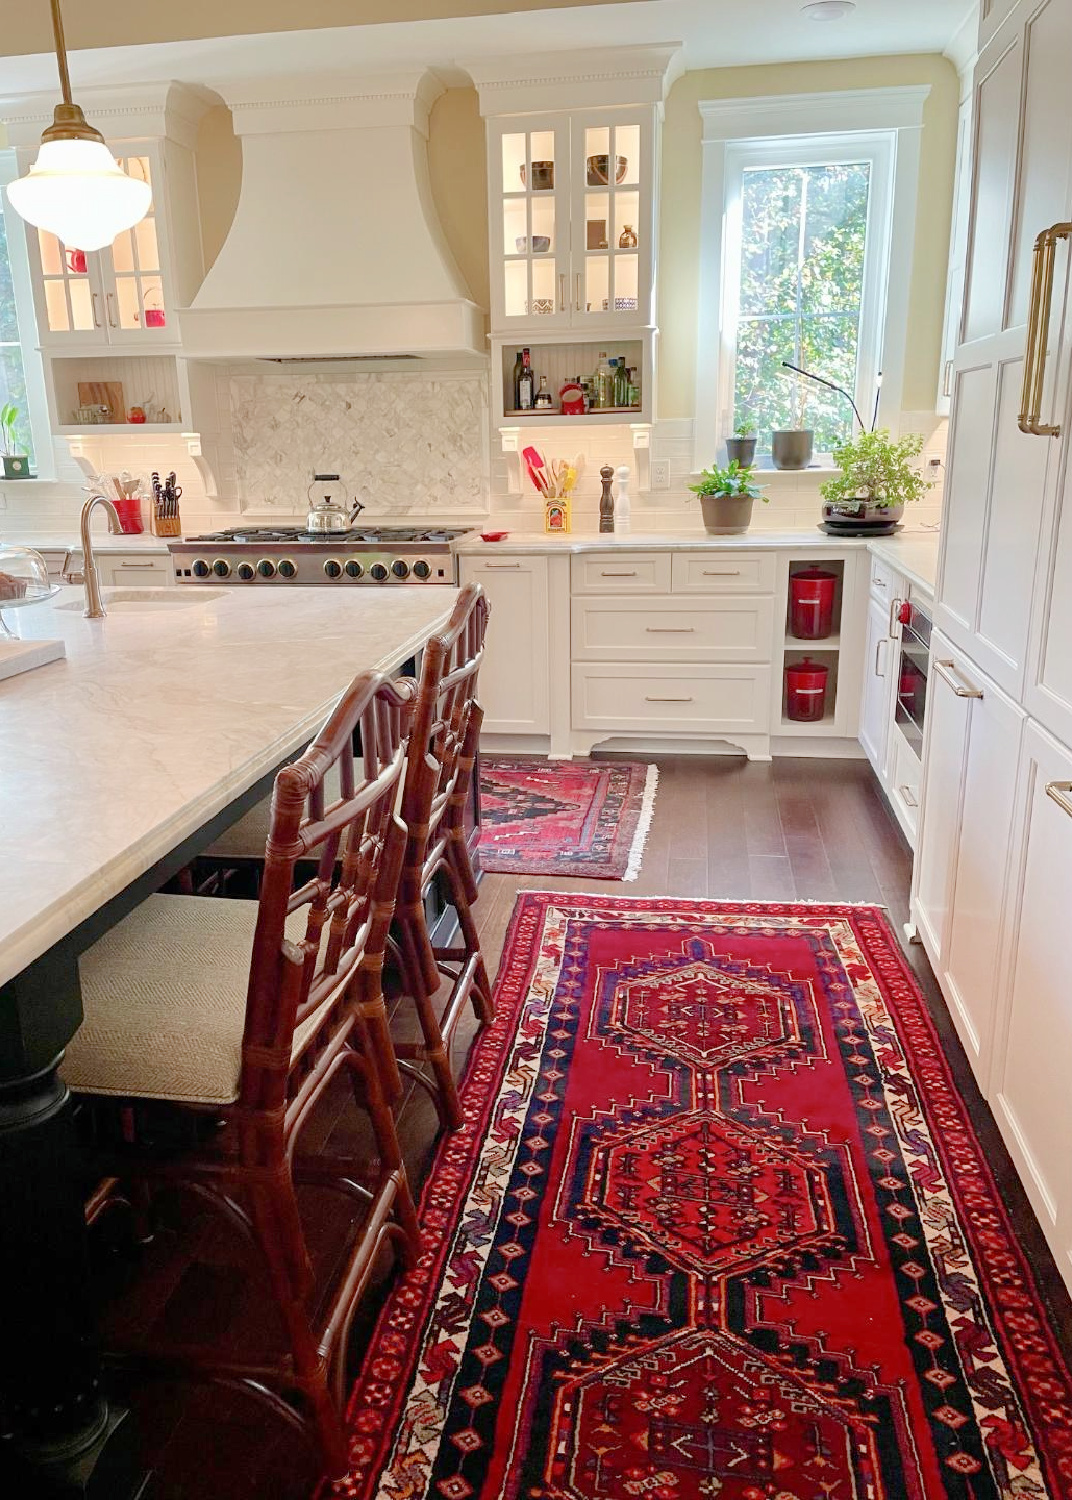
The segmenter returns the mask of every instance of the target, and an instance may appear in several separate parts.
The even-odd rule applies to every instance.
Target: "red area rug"
[[[655,764],[482,757],[480,864],[488,872],[570,876],[630,880],[637,878],[653,809],[658,773]]]
[[[500,974],[497,1019],[476,1048],[464,1092],[466,1126],[443,1141],[423,1196],[424,1257],[390,1294],[349,1409],[353,1468],[339,1495],[454,1500],[989,1500],[1072,1497],[1072,1396],[1068,1370],[911,976],[879,911],[870,907],[737,904],[525,893],[519,899]]]

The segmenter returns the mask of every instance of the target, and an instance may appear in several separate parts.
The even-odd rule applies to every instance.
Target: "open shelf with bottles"
[[[654,330],[638,330],[622,338],[609,335],[576,337],[565,334],[554,341],[522,343],[519,339],[492,339],[492,397],[493,419],[497,426],[528,426],[544,424],[580,424],[605,425],[651,422],[654,365]],[[590,384],[603,354],[610,361],[622,360],[626,369],[635,372],[632,383],[636,389],[635,403],[591,409],[583,415],[562,412],[561,388],[579,379]],[[535,394],[539,395],[542,376],[554,404],[549,408],[519,409],[515,403],[515,364],[520,348],[529,347]]]
[[[149,426],[158,431],[180,430],[190,417],[183,396],[179,361],[172,355],[45,355],[53,431],[66,435],[91,435],[106,427],[112,434],[145,432]],[[145,422],[128,420],[133,410],[142,412]]]

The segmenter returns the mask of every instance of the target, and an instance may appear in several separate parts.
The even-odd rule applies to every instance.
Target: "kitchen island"
[[[386,592],[325,590],[139,589],[105,591],[106,619],[84,620],[82,589],[64,588],[50,603],[20,612],[20,629],[27,638],[64,640],[66,658],[0,683],[0,1237],[0,1405],[16,1436],[0,1447],[0,1493],[44,1494],[43,1471],[57,1478],[57,1493],[85,1494],[84,1474],[98,1475],[98,1492],[120,1500],[138,1495],[142,1482],[128,1420],[100,1398],[86,1268],[82,1196],[69,1099],[55,1068],[81,1020],[77,956],[266,792],[277,768],[309,741],[353,676],[363,670],[393,671],[448,621],[457,591],[439,586]]]

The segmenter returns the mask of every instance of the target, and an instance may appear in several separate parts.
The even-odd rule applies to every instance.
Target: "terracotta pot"
[[[721,494],[699,496],[705,530],[710,534],[733,534],[747,531],[750,523],[754,498]]]
[[[782,470],[802,470],[808,467],[813,457],[814,435],[813,430],[801,429],[778,430],[772,433],[772,458],[775,468]]]
[[[742,467],[749,467],[754,463],[757,441],[755,437],[738,437],[726,438],[727,461],[732,462],[736,460]]]
[[[882,505],[873,500],[859,499],[854,502],[824,503],[822,509],[822,528],[832,534],[855,536],[873,534],[892,530],[900,521],[904,512],[904,504]]]

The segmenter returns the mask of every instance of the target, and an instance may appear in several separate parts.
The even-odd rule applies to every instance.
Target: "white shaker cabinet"
[[[1022,710],[937,633],[932,642],[923,809],[914,897],[915,919],[971,1064],[985,1091],[994,1044],[1000,922],[1009,868],[1017,768],[1025,716]]]
[[[485,711],[484,734],[524,735],[547,734],[550,730],[550,645],[551,633],[548,581],[548,558],[540,556],[462,557],[460,561],[460,583],[478,582],[483,588],[492,607],[480,677],[480,698]]]
[[[1026,826],[1009,909],[1009,956],[1003,1042],[995,1061],[989,1101],[1065,1281],[1072,1286],[1072,1092],[1069,1086],[1069,1061],[1072,1056],[1072,994],[1069,983],[1069,896],[1072,891],[1072,754],[1031,723],[1025,736],[1018,815]]]
[[[890,610],[880,599],[873,599],[869,602],[864,653],[864,676],[859,733],[859,740],[881,782],[885,780],[892,709],[892,686],[896,671],[897,643],[890,637],[889,624]]]

